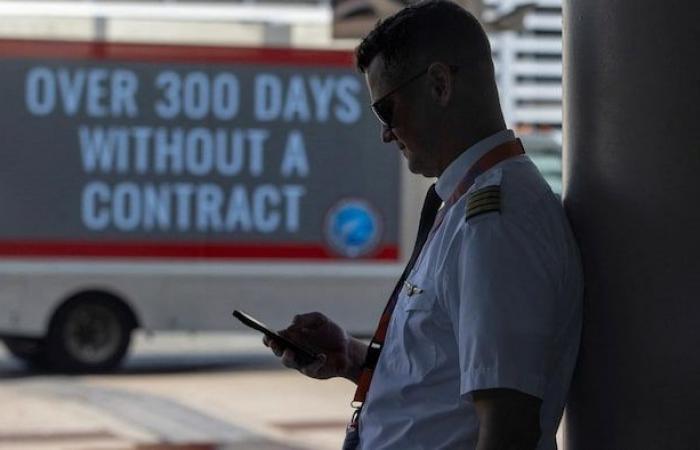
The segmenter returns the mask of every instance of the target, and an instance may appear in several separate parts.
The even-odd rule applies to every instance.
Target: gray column
[[[649,0],[564,0],[565,203],[582,251],[586,281],[583,341],[566,416],[566,450],[657,450],[700,449],[700,1]]]

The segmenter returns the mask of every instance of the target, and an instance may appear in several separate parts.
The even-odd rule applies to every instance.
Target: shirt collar
[[[500,131],[478,142],[467,149],[454,160],[443,172],[438,179],[435,186],[436,191],[443,201],[447,201],[457,187],[462,178],[471,167],[484,155],[492,149],[507,142],[515,139],[515,135],[513,131],[508,129]]]

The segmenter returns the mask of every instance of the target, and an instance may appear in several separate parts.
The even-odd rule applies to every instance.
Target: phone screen
[[[247,326],[261,332],[281,345],[294,351],[297,362],[305,365],[310,363],[317,359],[318,355],[314,352],[284,337],[273,331],[267,326],[250,315],[238,310],[234,310],[232,315]]]

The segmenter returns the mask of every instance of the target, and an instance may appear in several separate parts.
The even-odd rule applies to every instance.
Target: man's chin
[[[427,178],[434,178],[438,176],[434,174],[433,175],[432,171],[413,165],[409,162],[408,167],[410,172],[417,175],[421,175]]]
[[[407,160],[407,162],[408,168],[411,173],[420,175],[422,174],[420,168],[415,165],[411,160]]]

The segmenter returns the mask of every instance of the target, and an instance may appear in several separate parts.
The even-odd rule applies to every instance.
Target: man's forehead
[[[381,53],[374,57],[374,58],[367,68],[367,72],[365,74],[368,86],[373,99],[381,98],[387,92],[391,89],[393,77],[392,71],[387,66],[384,58]]]
[[[373,99],[380,98],[383,94],[383,93],[388,91],[387,74],[387,68],[384,59],[381,54],[379,54],[373,58],[366,71],[366,81]]]

